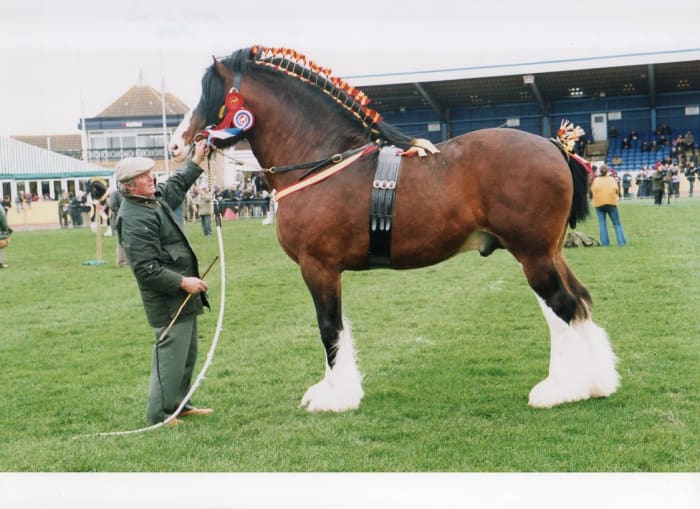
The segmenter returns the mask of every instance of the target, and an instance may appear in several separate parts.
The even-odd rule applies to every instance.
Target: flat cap
[[[118,162],[115,167],[115,175],[118,182],[122,183],[142,174],[152,169],[155,165],[155,163],[152,159],[144,157],[127,157]]]

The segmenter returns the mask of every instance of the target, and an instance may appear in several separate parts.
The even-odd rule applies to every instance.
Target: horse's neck
[[[303,90],[304,85],[299,82],[301,93],[290,93],[286,91],[279,92],[269,83],[263,83],[255,89],[255,96],[247,100],[250,108],[255,114],[255,126],[249,135],[250,146],[259,163],[266,168],[297,164],[327,157],[362,143],[364,137],[359,124],[355,124],[333,105],[321,94],[315,94],[313,90]]]

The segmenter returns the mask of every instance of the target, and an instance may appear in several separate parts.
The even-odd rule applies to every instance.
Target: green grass
[[[114,266],[114,238],[103,238],[105,266],[85,266],[81,262],[95,258],[95,237],[87,230],[16,232],[6,253],[11,269],[0,271],[3,323],[0,339],[0,471],[138,472],[142,471],[245,472],[388,471],[392,472],[631,471],[682,472],[700,470],[700,337],[698,323],[700,296],[700,200],[682,200],[658,209],[647,201],[622,204],[621,213],[629,247],[569,249],[566,254],[571,266],[593,294],[595,320],[607,329],[618,357],[623,386],[614,396],[539,411],[526,406],[529,389],[546,375],[550,349],[546,324],[517,263],[503,250],[485,259],[471,252],[437,266],[414,271],[376,271],[344,274],[344,312],[353,324],[366,395],[359,410],[341,414],[310,414],[298,407],[302,394],[323,375],[323,356],[311,300],[296,267],[279,249],[273,229],[253,221],[224,223],[227,263],[227,307],[223,333],[211,367],[194,400],[217,410],[214,416],[188,419],[184,426],[121,437],[74,438],[92,433],[142,427],[152,339],[131,271]],[[216,239],[202,236],[198,225],[188,225],[189,234],[203,266],[217,253]],[[200,367],[210,344],[218,312],[201,316]],[[217,268],[210,277],[210,295],[216,307],[220,289]],[[578,229],[598,237],[594,215]]]

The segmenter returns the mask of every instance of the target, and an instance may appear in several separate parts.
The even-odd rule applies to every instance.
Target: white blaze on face
[[[169,148],[175,160],[180,161],[184,159],[189,151],[190,145],[184,142],[184,133],[189,129],[191,120],[193,114],[193,110],[187,111],[187,113],[178,127],[177,127],[172,136]]]

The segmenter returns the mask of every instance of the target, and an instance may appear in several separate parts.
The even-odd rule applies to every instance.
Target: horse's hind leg
[[[590,311],[590,296],[585,288],[575,277],[560,254],[554,261],[543,258],[522,260],[524,271],[534,291],[550,330],[551,344],[549,373],[547,377],[530,391],[529,404],[535,407],[552,407],[562,403],[607,396],[615,392],[619,386],[619,376],[615,368],[616,360],[605,331],[592,321]]]
[[[358,369],[351,331],[348,322],[342,318],[340,274],[317,267],[302,266],[302,273],[314,300],[321,337],[325,350],[326,358],[324,379],[307,390],[302,399],[301,406],[310,411],[344,411],[358,408],[364,394],[361,383],[362,378]]]

